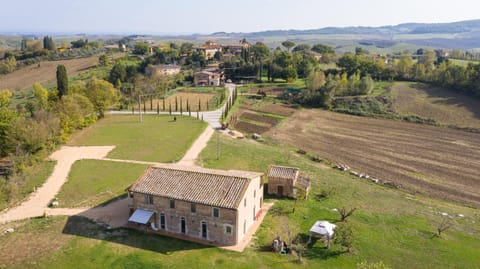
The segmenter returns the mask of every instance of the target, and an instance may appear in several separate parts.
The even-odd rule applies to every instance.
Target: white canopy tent
[[[307,244],[311,244],[312,237],[326,237],[327,239],[327,248],[331,247],[330,246],[330,240],[334,234],[334,231],[336,227],[336,225],[331,223],[327,221],[318,221],[311,227],[310,231],[310,235],[309,240]]]

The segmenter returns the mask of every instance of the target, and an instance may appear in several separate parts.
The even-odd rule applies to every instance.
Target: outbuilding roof
[[[142,176],[130,187],[130,191],[173,199],[225,208],[236,209],[240,203],[252,179],[262,176],[262,173],[231,170],[227,171],[208,169],[196,167],[185,167],[173,165],[162,165],[149,168],[146,173]]]
[[[299,168],[281,166],[271,165],[269,169],[268,176],[268,178],[274,178],[291,179],[295,179],[297,178],[299,174]]]

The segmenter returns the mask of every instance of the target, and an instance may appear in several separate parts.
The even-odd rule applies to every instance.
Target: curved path
[[[122,226],[128,217],[127,206],[128,200],[124,199],[113,202],[103,207],[85,208],[49,208],[48,206],[60,190],[63,185],[67,180],[71,167],[77,160],[86,159],[92,159],[122,162],[147,164],[154,165],[159,163],[151,162],[146,162],[131,160],[122,160],[106,158],[107,154],[115,148],[113,146],[74,147],[64,146],[51,155],[50,159],[58,161],[55,166],[53,172],[43,185],[31,194],[29,198],[18,206],[4,211],[0,213],[0,224],[18,220],[46,215],[82,215],[98,222],[102,222],[114,227]],[[215,129],[220,129],[221,126],[220,121],[225,104],[222,107],[214,111],[201,112],[200,115],[209,125],[201,135],[197,139],[183,157],[178,163],[183,166],[195,166],[195,161],[202,150],[206,147],[208,142],[213,134]],[[225,84],[229,91],[229,98],[232,94],[236,84]],[[113,111],[109,114],[131,114],[131,112],[125,111]],[[154,112],[149,112],[146,114],[157,114]],[[171,114],[181,115],[178,112]],[[163,112],[160,114],[169,114]]]
[[[50,159],[58,161],[57,162],[52,173],[43,185],[39,188],[25,201],[18,206],[2,213],[0,216],[0,223],[41,216],[46,212],[51,201],[60,190],[62,186],[66,181],[72,165],[78,160],[85,159],[103,159],[115,146],[87,147],[72,147],[64,146],[50,156]]]

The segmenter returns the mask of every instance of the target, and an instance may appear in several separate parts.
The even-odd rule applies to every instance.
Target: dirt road
[[[60,190],[62,186],[66,181],[72,165],[75,161],[83,159],[102,159],[114,148],[113,146],[93,147],[69,147],[65,146],[53,153],[50,158],[57,161],[53,172],[43,185],[39,188],[24,202],[15,208],[5,211],[0,214],[0,223],[41,216],[48,210],[48,205]]]

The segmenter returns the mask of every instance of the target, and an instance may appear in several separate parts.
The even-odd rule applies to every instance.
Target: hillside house
[[[228,246],[238,244],[262,213],[263,197],[263,173],[240,171],[226,171],[200,168],[196,167],[183,167],[172,165],[163,165],[149,168],[128,190],[129,197],[131,197],[129,227],[145,229],[151,232],[163,234],[207,244]]]
[[[307,198],[311,185],[310,180],[304,177],[300,176],[300,170],[297,168],[271,165],[268,172],[268,194],[271,194],[281,196],[286,196],[294,198],[299,198],[298,196],[301,191],[303,198]]]
[[[210,40],[209,40],[202,46],[195,46],[192,48],[196,51],[199,51],[204,53],[206,59],[208,60],[213,59],[216,53],[218,52],[222,52],[223,48],[222,46]]]
[[[203,70],[195,73],[194,76],[194,84],[197,86],[219,86],[223,85],[224,81],[223,77],[223,73],[217,70],[213,70],[209,69],[207,70]]]
[[[157,65],[153,66],[149,66],[145,68],[145,74],[151,77],[170,76],[174,76],[180,73],[181,69],[181,67],[177,65]]]

